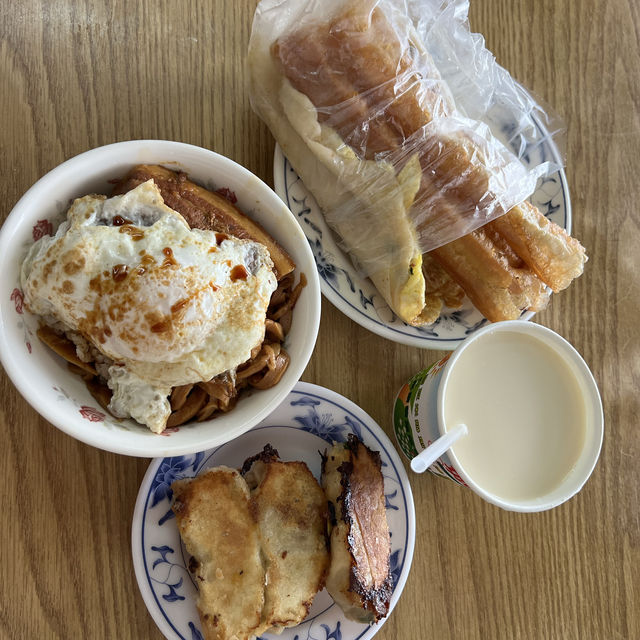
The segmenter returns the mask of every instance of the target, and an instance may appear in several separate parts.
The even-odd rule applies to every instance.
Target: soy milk
[[[516,502],[533,500],[554,491],[576,464],[585,445],[586,413],[585,394],[578,377],[566,360],[550,346],[536,337],[502,330],[471,343],[460,354],[446,382],[442,397],[445,430],[463,422],[468,425],[468,434],[452,447],[453,459],[479,487],[505,501]]]

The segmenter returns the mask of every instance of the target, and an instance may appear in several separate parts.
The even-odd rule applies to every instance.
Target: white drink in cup
[[[583,359],[569,343],[553,331],[531,322],[511,321],[488,325],[465,340],[454,352],[415,376],[400,391],[394,410],[394,428],[400,449],[412,459],[436,440],[461,424],[467,425],[467,433],[458,439],[429,469],[435,474],[447,477],[470,488],[486,500],[505,509],[528,512],[550,509],[569,499],[581,489],[595,467],[602,444],[604,422],[600,397],[594,378]]]

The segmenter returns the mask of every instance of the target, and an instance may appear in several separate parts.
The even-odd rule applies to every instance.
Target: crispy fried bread
[[[192,228],[210,230],[244,239],[250,239],[266,246],[272,259],[278,281],[295,269],[295,264],[283,248],[258,224],[249,218],[222,195],[208,190],[190,181],[184,173],[177,173],[159,165],[137,165],[114,187],[114,195],[125,193],[151,178],[159,188],[165,204],[182,215]]]
[[[316,593],[323,588],[329,561],[326,533],[326,516],[327,508],[324,493],[304,462],[282,462],[276,450],[267,445],[261,453],[247,460],[243,466],[242,472],[251,490],[251,508],[258,524],[261,548],[266,570],[265,600],[262,619],[265,626],[276,632],[298,624],[306,617]]]
[[[197,607],[206,640],[250,640],[263,631],[262,614],[264,595],[265,573],[261,559],[258,527],[251,511],[247,484],[238,471],[225,467],[210,469],[195,478],[175,481],[172,485],[174,499],[173,508],[181,537],[188,551],[194,558],[190,567],[195,576],[199,592]]]
[[[334,445],[323,457],[322,485],[329,502],[330,518],[329,522],[331,555],[331,563],[326,586],[331,596],[349,618],[367,623],[374,622],[387,615],[392,588],[390,573],[390,538],[385,507],[384,487],[379,453],[372,451],[353,435],[349,435],[348,442]]]
[[[587,258],[583,246],[526,201],[505,212],[499,204],[496,211],[504,213],[485,226],[463,236],[469,220],[483,220],[476,213],[499,202],[491,187],[493,176],[501,171],[500,159],[492,159],[468,136],[448,133],[439,126],[455,114],[455,105],[432,60],[414,33],[405,43],[393,20],[397,19],[370,3],[351,2],[325,22],[310,22],[282,34],[272,43],[270,68],[260,56],[251,58],[254,87],[268,86],[273,109],[263,111],[271,128],[276,130],[279,142],[349,250],[364,265],[362,254],[372,254],[367,269],[375,285],[400,317],[413,325],[434,322],[452,286],[447,279],[461,287],[484,316],[493,321],[518,318],[524,309],[538,310],[546,306],[549,296],[546,286],[558,292],[582,273]],[[380,185],[388,161],[396,165],[401,177],[407,156],[419,158],[420,184],[407,211],[417,236],[431,248],[432,229],[438,229],[446,243],[430,251],[423,267],[425,282],[442,281],[447,290],[411,287],[407,290],[424,298],[424,311],[416,316],[413,304],[409,316],[387,290],[373,267],[383,259],[379,234],[385,239],[396,222],[389,207],[374,211],[381,234],[369,232],[371,240],[367,249],[360,222],[345,224],[354,211],[370,222],[371,199],[363,200],[361,191],[370,196],[368,189],[358,191],[363,206],[344,206],[345,194],[356,188],[353,176],[345,170],[344,158],[352,155],[373,172],[377,166]],[[298,114],[309,110],[287,111],[286,104],[294,101],[315,108],[303,123]],[[347,176],[348,185],[332,173],[339,155],[341,175]],[[315,149],[317,163],[308,162],[309,149]],[[405,243],[405,251],[413,255],[416,248]],[[406,277],[408,283],[415,272],[409,268]],[[323,174],[324,162],[331,171]],[[403,288],[400,300],[408,295]]]

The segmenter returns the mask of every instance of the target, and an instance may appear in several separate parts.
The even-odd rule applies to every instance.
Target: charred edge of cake
[[[350,512],[351,508],[352,492],[350,479],[354,468],[352,461],[344,461],[337,467],[337,471],[341,476],[340,482],[342,487],[342,493],[337,497],[336,503],[342,502],[342,511],[341,518],[347,525],[351,526],[353,522]]]
[[[199,569],[201,568],[201,564],[199,560],[194,556],[190,556],[187,567],[190,574],[201,581],[204,581],[204,578],[198,574]]]
[[[265,463],[277,462],[280,460],[278,451],[268,443],[264,447],[262,451],[257,454],[246,459],[241,468],[240,473],[244,476],[249,472],[253,464],[258,461],[261,461]]]
[[[325,452],[318,450],[318,454],[320,455],[321,461],[321,477],[325,476],[326,465],[328,457],[328,452],[326,448],[324,451]]]
[[[374,451],[367,446],[354,434],[349,434],[345,444],[345,448],[351,451],[354,455],[358,456],[358,450],[361,446],[367,454],[368,453],[371,457],[379,471],[380,469],[381,471],[382,465],[381,455],[379,451]]]
[[[178,498],[176,498],[174,493],[172,497],[171,509],[176,516],[181,514],[186,508],[186,504]]]
[[[381,586],[377,588],[368,588],[363,585],[359,579],[354,566],[352,564],[350,574],[350,591],[358,594],[362,601],[364,608],[372,613],[377,621],[384,617],[388,614],[391,596],[393,592],[393,584],[391,575],[388,574]]]
[[[335,506],[332,501],[327,501],[328,516],[328,520],[331,527],[335,527],[337,524],[336,510]]]
[[[345,449],[347,449],[351,451],[355,451],[362,442],[355,434],[351,433],[347,435],[347,438],[344,444]]]

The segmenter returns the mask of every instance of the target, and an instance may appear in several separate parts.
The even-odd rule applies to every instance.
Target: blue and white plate
[[[339,246],[334,235],[328,226],[317,203],[294,170],[277,144],[274,156],[274,189],[297,218],[311,246],[319,273],[322,293],[341,311],[358,324],[387,339],[412,346],[433,349],[454,349],[470,334],[488,322],[466,297],[461,308],[455,310],[445,308],[436,322],[425,327],[414,327],[405,323],[396,316],[368,278],[363,277],[354,267],[349,257]],[[571,207],[565,172],[560,170],[539,181],[536,191],[529,200],[549,219],[571,232]],[[549,136],[543,136],[543,143],[527,146],[519,154],[523,165],[533,167],[547,161],[552,161],[561,167],[562,161],[557,148]],[[510,143],[516,152],[525,141],[517,139]],[[534,316],[533,312],[525,312],[520,319],[527,320]],[[544,135],[542,125],[535,124]]]
[[[323,387],[299,382],[283,403],[256,427],[232,441],[215,448],[192,455],[156,459],[152,461],[141,485],[134,512],[132,528],[132,548],[135,573],[143,599],[156,624],[168,639],[203,640],[195,604],[198,591],[187,569],[189,557],[181,542],[171,508],[171,483],[176,479],[195,476],[207,468],[223,464],[238,469],[247,457],[260,451],[268,442],[277,449],[283,460],[303,460],[316,477],[320,476],[320,453],[335,441],[344,441],[349,433],[356,434],[367,446],[381,454],[388,522],[391,535],[391,569],[394,585],[390,608],[395,606],[406,582],[413,555],[415,536],[415,517],[413,499],[406,472],[390,440],[372,418],[349,400]],[[324,589],[317,595],[306,620],[279,635],[265,634],[260,638],[292,640],[365,640],[373,637],[384,621],[368,626],[348,620]]]

